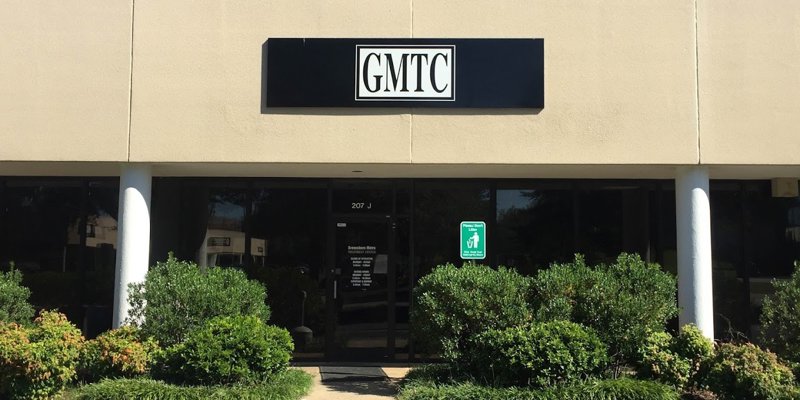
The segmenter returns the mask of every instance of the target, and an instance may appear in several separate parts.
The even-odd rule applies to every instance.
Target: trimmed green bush
[[[791,370],[780,362],[775,354],[748,343],[740,345],[726,343],[719,346],[716,350],[716,354],[711,363],[706,382],[709,388],[723,400],[737,400],[741,399],[758,400],[779,400],[800,398],[797,389],[794,385],[794,377]]]
[[[12,263],[9,271],[5,272],[0,271],[0,322],[12,322],[25,325],[30,323],[35,313],[34,309],[28,301],[31,294],[30,290],[22,285],[22,273],[14,268],[14,264]]]
[[[548,269],[540,271],[532,282],[532,299],[538,321],[569,320],[594,329],[608,346],[612,358],[617,365],[635,361],[639,350],[644,344],[650,333],[663,331],[668,320],[677,314],[675,278],[661,270],[657,264],[645,263],[638,255],[622,253],[612,265],[587,266],[582,255],[576,255],[574,262],[566,264],[555,264]]]
[[[79,388],[69,393],[75,400],[105,400],[109,399],[124,400],[201,400],[209,399],[224,400],[297,400],[308,392],[312,384],[311,376],[299,370],[292,369],[283,372],[267,382],[260,382],[249,384],[222,386],[187,386],[173,385],[150,379],[120,379],[106,380]]]
[[[412,382],[403,387],[397,399],[404,400],[450,400],[454,399],[465,400],[677,400],[681,397],[674,389],[666,385],[654,382],[625,379],[591,381],[568,386],[561,386],[544,389],[516,388],[496,388],[469,383],[439,384],[431,382]]]
[[[255,316],[216,317],[195,331],[190,332],[185,341],[166,349],[163,356],[154,369],[153,375],[171,382],[194,384],[229,384],[265,380],[286,369],[290,360],[293,349],[293,343],[289,334],[285,329],[267,325]]]
[[[775,294],[765,297],[760,321],[761,321],[763,335],[762,339],[765,346],[786,360],[796,363],[800,363],[800,309],[798,305],[800,301],[800,262],[796,262],[794,272],[788,281],[773,281]]]
[[[411,318],[414,337],[424,350],[434,353],[440,353],[443,358],[451,362],[458,362],[462,356],[471,337],[486,330],[507,328],[532,321],[532,313],[527,301],[530,280],[511,269],[500,267],[496,270],[486,266],[467,263],[461,269],[449,264],[436,266],[431,273],[423,277],[413,291],[414,303]]]
[[[515,327],[502,330],[491,330],[475,336],[472,351],[474,355],[470,361],[471,369],[477,378],[495,385],[545,387],[585,379],[598,373],[607,363],[607,349],[594,332],[578,324],[566,321],[555,321],[546,323],[537,323],[522,327]]]
[[[75,369],[80,350],[84,340],[79,330],[69,322],[63,314],[44,310],[35,320],[32,327],[27,328],[15,323],[0,323],[0,398],[25,399],[46,399],[58,395],[75,377]]]
[[[118,329],[108,331],[91,340],[86,342],[81,351],[77,369],[79,378],[85,382],[95,382],[105,378],[114,378],[123,377],[130,378],[143,375],[149,372],[154,357],[159,350],[158,344],[152,339],[140,340],[138,330],[130,326],[125,326]]]
[[[699,387],[701,383],[703,370],[714,355],[714,343],[706,338],[696,326],[692,325],[682,327],[680,333],[675,337],[665,332],[657,332],[650,335],[640,350],[639,372],[642,377],[655,379],[682,389],[687,389],[691,387]]]
[[[169,346],[182,342],[188,333],[198,328],[206,321],[218,316],[255,315],[263,321],[269,320],[270,311],[266,303],[266,293],[262,283],[248,279],[243,272],[235,269],[214,267],[208,268],[204,271],[192,262],[179,261],[170,255],[166,262],[160,262],[147,273],[145,282],[131,285],[129,289],[129,300],[132,306],[128,322],[139,327],[144,336],[154,338],[163,346]]]
[[[664,332],[656,332],[649,336],[640,350],[641,358],[639,370],[639,375],[644,378],[654,379],[671,385],[679,388],[683,388],[688,384],[691,374],[692,366],[689,360],[680,356],[671,350],[674,337],[668,333]]]

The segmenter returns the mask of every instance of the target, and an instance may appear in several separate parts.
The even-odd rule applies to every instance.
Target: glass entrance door
[[[356,359],[375,360],[389,357],[390,318],[394,305],[394,274],[393,257],[394,249],[393,232],[390,218],[380,217],[349,217],[333,219],[333,264],[330,269],[330,297],[333,301],[329,309],[333,335],[329,337],[328,356],[337,359]]]

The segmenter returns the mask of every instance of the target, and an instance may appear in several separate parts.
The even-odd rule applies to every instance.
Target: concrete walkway
[[[345,377],[341,379],[330,379],[330,371],[325,371],[326,378],[324,382],[319,366],[304,366],[299,368],[313,376],[314,381],[311,391],[303,400],[386,400],[393,399],[397,393],[397,382],[405,376],[410,368],[404,367],[380,367],[384,376],[366,376],[361,379],[357,377]]]

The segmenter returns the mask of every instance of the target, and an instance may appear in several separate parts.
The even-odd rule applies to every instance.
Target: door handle
[[[334,300],[337,299],[337,291],[338,287],[337,286],[338,280],[336,279],[334,279],[333,286],[333,298]]]

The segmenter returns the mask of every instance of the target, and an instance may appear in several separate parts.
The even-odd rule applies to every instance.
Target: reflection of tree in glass
[[[486,221],[490,214],[490,190],[480,188],[470,189],[458,188],[436,189],[418,188],[415,195],[415,233],[415,254],[418,259],[418,264],[415,274],[419,277],[428,273],[433,266],[449,262],[460,264],[460,230],[459,225],[461,221],[469,220]],[[491,231],[486,234],[491,241]]]
[[[242,231],[246,208],[246,197],[243,190],[215,190],[211,192],[208,207],[209,216],[208,229],[221,229],[237,231]]]
[[[251,268],[247,271],[250,278],[263,282],[267,289],[267,299],[272,313],[270,323],[283,327],[290,330],[300,325],[301,315],[301,304],[303,300],[303,290],[308,294],[305,300],[305,325],[312,329],[315,335],[321,334],[324,330],[323,292],[318,286],[315,280],[310,277],[307,269],[294,266],[279,266],[273,265],[267,268]]]
[[[273,311],[273,323],[290,329],[299,325],[303,290],[307,293],[305,308],[305,324],[314,331],[315,337],[324,330],[324,267],[326,244],[327,191],[323,189],[264,189],[256,193],[250,222],[252,237],[266,240],[266,258],[264,266],[253,265],[251,274],[254,278],[266,283],[268,291],[268,301]]]
[[[573,251],[573,228],[571,195],[569,191],[513,190],[520,196],[503,209],[498,203],[497,230],[496,236],[498,252],[501,256],[500,262],[516,268],[523,274],[532,274],[539,269],[547,267],[551,262],[565,262],[571,259]],[[498,197],[500,197],[502,191],[498,191]]]

